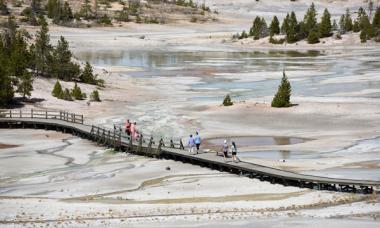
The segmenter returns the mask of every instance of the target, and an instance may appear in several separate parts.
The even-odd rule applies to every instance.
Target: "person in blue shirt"
[[[200,136],[198,132],[197,131],[194,139],[194,140],[196,147],[197,153],[198,155],[200,147],[201,141],[201,140]]]

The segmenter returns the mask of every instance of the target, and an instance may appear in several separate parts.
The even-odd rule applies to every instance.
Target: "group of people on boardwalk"
[[[195,149],[196,149],[196,154],[198,154],[200,149],[201,141],[201,140],[200,136],[198,132],[196,132],[195,136],[191,135],[190,136],[188,141],[189,153],[189,154],[193,154]]]
[[[240,160],[237,156],[237,147],[235,142],[233,140],[231,146],[232,161],[235,162],[240,162]],[[223,156],[225,160],[226,161],[227,161],[229,150],[229,146],[227,140],[224,140],[223,147],[222,145]],[[219,154],[217,151],[216,153],[217,157]]]
[[[127,119],[125,125],[125,134],[126,132],[128,136],[130,136],[133,140],[137,140],[140,136],[140,133],[138,132],[136,127],[137,123],[135,122],[131,123],[129,119]]]
[[[189,154],[199,154],[201,142],[201,138],[199,132],[197,131],[193,137],[192,133],[189,137],[187,145],[188,145],[189,150]],[[231,150],[232,157],[232,161],[235,162],[240,162],[240,160],[237,156],[237,147],[235,142],[233,141],[229,147],[228,142],[229,141],[225,140],[224,141],[222,148],[223,156],[225,160],[226,161],[227,161],[229,150]],[[131,140],[137,140],[141,135],[137,130],[136,125],[138,124],[135,122],[131,123],[129,119],[127,119],[125,125],[125,133],[133,139]],[[219,156],[219,152],[217,150],[216,155]]]
[[[201,143],[201,138],[199,134],[199,132],[196,132],[194,137],[192,134],[189,137],[187,145],[188,145],[189,150],[189,154],[194,154],[194,149],[196,152],[195,154],[199,154],[200,147]],[[224,142],[222,148],[223,156],[225,160],[226,161],[227,161],[229,150],[230,149],[231,149],[232,159],[233,162],[240,162],[240,160],[237,156],[237,147],[235,142],[233,141],[230,147],[225,139]],[[220,152],[216,152],[217,157],[219,153]]]

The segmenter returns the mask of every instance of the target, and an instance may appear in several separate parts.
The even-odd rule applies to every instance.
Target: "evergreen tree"
[[[332,31],[338,31],[339,28],[337,24],[336,20],[333,20]]]
[[[46,21],[43,16],[40,16],[40,20],[41,28],[36,34],[35,49],[36,53],[35,54],[36,58],[35,60],[36,62],[37,74],[40,75],[44,76],[46,74],[48,61],[49,57],[50,57],[52,48],[50,44],[50,37],[48,33],[48,25]]]
[[[54,49],[52,58],[51,75],[52,76],[67,81],[71,80],[76,77],[80,74],[80,69],[78,65],[74,63],[71,62],[72,57],[72,53],[69,49],[69,45],[67,41],[61,36],[56,48]]]
[[[270,25],[270,36],[276,35],[280,34],[280,26],[278,18],[275,16],[274,16],[272,21]]]
[[[349,32],[347,31],[352,31],[353,29],[353,25],[350,12],[349,9],[346,9],[346,13],[344,18],[345,18],[344,24],[345,30],[345,31]]]
[[[298,31],[298,24],[296,16],[294,12],[291,12],[289,20],[288,27],[286,30],[286,39],[288,43],[293,43],[297,41],[298,40],[297,35],[298,37],[297,29]]]
[[[360,25],[358,20],[355,20],[353,24],[353,32],[358,32],[362,29],[360,29]]]
[[[304,17],[304,21],[303,19],[304,25],[304,37],[307,37],[312,30],[316,29],[317,24],[317,20],[316,18],[317,14],[314,3],[313,2],[307,11]]]
[[[369,39],[375,36],[376,34],[373,24],[372,26],[371,24],[368,16],[363,8],[360,8],[358,12],[358,17],[355,22],[354,25],[354,32],[364,31],[363,36],[364,37],[366,37],[366,39]]]
[[[277,92],[272,101],[271,106],[274,107],[280,108],[283,107],[290,107],[291,105],[290,99],[291,93],[291,86],[284,71],[283,70],[283,75],[280,86],[279,87]]]
[[[15,37],[12,38],[12,42],[10,52],[8,68],[8,71],[11,76],[22,77],[25,73],[25,72],[30,64],[30,54],[27,48],[27,44],[25,40],[23,35],[19,32],[17,32],[15,36]]]
[[[97,83],[97,78],[96,80],[97,75],[94,75],[94,73],[91,64],[88,62],[86,62],[86,64],[80,77],[81,82],[88,83],[88,84],[92,84],[96,85]]]
[[[327,37],[331,36],[332,32],[331,17],[331,16],[328,10],[326,9],[325,9],[322,17],[321,22],[319,26],[319,32],[321,37]]]
[[[378,33],[380,30],[380,7],[377,7],[376,11],[373,18],[372,24],[375,30],[377,30]]]
[[[289,21],[290,19],[289,12],[286,17],[284,19],[282,24],[281,29],[282,34],[286,34],[289,26]]]
[[[308,36],[307,39],[308,43],[311,44],[315,44],[320,42],[319,39],[319,34],[315,28],[314,30],[310,31]]]
[[[60,100],[63,96],[63,92],[62,87],[58,80],[57,80],[55,84],[52,92],[52,96],[55,97],[60,98]]]
[[[71,94],[69,90],[69,89],[66,88],[63,92],[62,99],[69,101],[72,101],[73,100],[71,96]]]
[[[45,8],[46,8],[47,14],[48,17],[51,18],[55,18],[53,17],[59,13],[57,11],[59,3],[58,0],[48,0],[48,2]]]
[[[74,85],[74,87],[71,92],[72,97],[77,100],[83,100],[85,96],[85,94],[83,94],[80,88],[77,84],[76,82]]]
[[[6,67],[8,59],[7,58],[6,50],[4,48],[3,43],[0,39],[0,107],[5,107],[10,103],[13,98],[14,94],[14,92],[11,79],[7,71]]]
[[[20,81],[19,81],[17,86],[17,90],[16,92],[20,93],[25,100],[26,96],[30,97],[31,95],[31,91],[33,91],[33,81],[32,76],[30,72],[24,71],[22,75],[19,77]]]
[[[360,34],[360,37],[361,43],[366,43],[367,39],[368,39],[367,35],[366,30],[362,30]]]
[[[244,29],[243,31],[239,37],[239,39],[249,38],[248,37],[248,35]]]
[[[342,35],[343,34],[346,32],[345,23],[345,15],[343,15],[340,17],[339,24],[339,31]]]
[[[82,5],[81,12],[85,19],[87,20],[92,18],[92,13],[90,0],[84,0],[84,4]]]
[[[128,22],[130,21],[129,16],[128,9],[124,6],[122,11],[120,11],[118,17],[116,19],[119,21]]]
[[[254,37],[255,40],[259,39],[263,37],[267,36],[267,26],[264,18],[256,17],[250,30],[250,31],[249,35]]]
[[[223,106],[232,106],[233,104],[232,100],[231,99],[229,94],[227,94],[224,99],[223,102]]]
[[[9,10],[5,1],[6,0],[0,0],[0,15],[7,15],[9,14]]]
[[[41,0],[32,0],[31,3],[31,7],[32,11],[38,14],[40,14],[42,10],[41,5]]]
[[[94,90],[90,95],[90,100],[92,101],[99,102],[101,101],[98,90]]]

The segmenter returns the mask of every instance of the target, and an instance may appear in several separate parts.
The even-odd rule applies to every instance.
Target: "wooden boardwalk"
[[[234,163],[229,160],[225,161],[223,157],[217,156],[213,153],[203,153],[196,155],[190,155],[184,147],[181,140],[163,139],[156,140],[152,137],[148,136],[142,137],[138,140],[133,140],[124,133],[117,126],[112,129],[84,124],[83,120],[83,116],[64,112],[40,110],[29,111],[19,110],[0,110],[0,127],[5,128],[28,128],[52,130],[60,131],[73,134],[96,142],[102,145],[114,148],[119,150],[142,155],[176,160],[236,174],[284,185],[323,190],[365,193],[372,193],[374,187],[380,187],[379,181],[332,178],[308,175],[282,170],[252,163],[244,162]]]

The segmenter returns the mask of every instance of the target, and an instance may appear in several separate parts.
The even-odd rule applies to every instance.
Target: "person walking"
[[[131,134],[131,124],[129,119],[128,118],[125,124],[125,134],[126,132],[129,137]]]
[[[226,162],[226,160],[228,157],[228,149],[229,149],[228,145],[227,140],[224,140],[223,149],[222,147],[224,159]]]
[[[196,152],[198,155],[200,147],[201,143],[201,139],[199,134],[197,131],[194,139],[196,147]]]
[[[232,155],[232,158],[233,162],[240,162],[240,160],[237,156],[237,148],[235,143],[233,140],[231,148]]]
[[[194,149],[195,143],[193,136],[194,135],[190,135],[189,137],[188,144],[189,150],[189,154],[192,154]]]
[[[131,124],[130,129],[130,135],[134,141],[136,138],[137,133],[136,128],[136,124],[138,123],[135,122]]]

